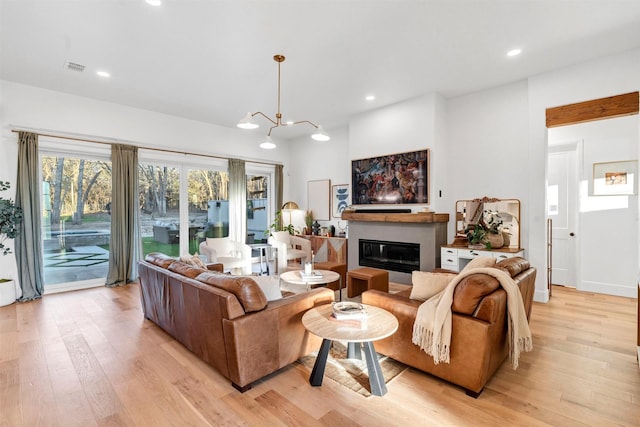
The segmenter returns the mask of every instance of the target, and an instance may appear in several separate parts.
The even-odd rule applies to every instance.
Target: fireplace
[[[355,214],[357,218],[349,218],[348,231],[349,235],[348,256],[348,269],[352,270],[361,267],[368,267],[384,269],[389,271],[389,280],[394,283],[411,284],[412,270],[429,271],[440,266],[440,247],[447,243],[447,221],[429,223],[419,222],[407,222],[403,216],[408,216],[408,219],[419,218],[419,214]],[[396,244],[397,243],[412,245],[417,248],[416,252],[419,259],[415,264],[408,268],[403,264],[404,271],[384,265],[378,260],[370,260],[371,263],[363,264],[360,256],[361,240]],[[368,220],[368,216],[374,216],[383,218],[376,221]],[[394,222],[393,217],[402,216],[403,222]],[[373,248],[370,248],[372,256],[375,252]],[[403,257],[407,250],[403,249]],[[400,264],[406,263],[404,258]]]
[[[359,265],[393,271],[409,273],[415,270],[420,270],[420,245],[415,243],[409,243],[377,240],[359,239]]]

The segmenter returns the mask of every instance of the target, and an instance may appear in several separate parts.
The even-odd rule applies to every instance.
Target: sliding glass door
[[[104,282],[107,272],[109,258],[111,182],[111,161],[88,156],[57,154],[42,154],[41,159],[42,189],[42,224],[45,291],[50,291],[58,287],[67,287],[74,283]]]

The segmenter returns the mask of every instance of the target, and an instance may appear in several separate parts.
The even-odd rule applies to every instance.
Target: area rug
[[[369,380],[366,363],[364,359],[364,351],[362,351],[363,360],[353,359],[346,359],[346,346],[339,342],[334,342],[331,348],[327,362],[324,375],[324,382],[328,379],[332,380],[345,387],[365,397],[370,397],[371,395]],[[407,368],[407,366],[386,356],[378,354],[378,358],[385,381],[387,385]],[[317,351],[298,360],[298,362],[309,368],[310,373],[313,368],[317,355]]]

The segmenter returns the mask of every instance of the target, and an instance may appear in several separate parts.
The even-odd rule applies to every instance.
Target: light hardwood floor
[[[527,426],[542,425],[640,425],[640,372],[636,358],[636,300],[578,292],[555,286],[551,303],[534,303],[531,323],[534,339],[534,350],[521,356],[519,369],[514,371],[505,362],[477,400],[468,397],[462,389],[413,369],[407,370],[391,382],[384,397],[364,398],[326,378],[322,387],[314,388],[308,384],[309,370],[300,365],[292,365],[261,381],[245,394],[238,393],[228,381],[142,316],[137,284],[122,288],[101,288],[49,295],[38,301],[0,307],[0,426],[82,426],[105,425],[151,426],[264,425],[273,426],[296,425],[304,426],[447,425]]]

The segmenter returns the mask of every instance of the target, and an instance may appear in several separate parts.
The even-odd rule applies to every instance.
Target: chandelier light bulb
[[[255,129],[259,127],[258,123],[253,122],[253,118],[251,113],[249,111],[246,116],[240,121],[237,123],[237,127],[244,129]]]
[[[264,141],[260,144],[260,148],[265,149],[272,149],[276,148],[276,144],[274,143],[273,142],[270,136],[267,136]]]
[[[253,117],[260,115],[265,119],[272,123],[265,141],[260,144],[260,148],[269,149],[277,148],[271,140],[270,135],[272,130],[284,126],[290,126],[305,123],[316,128],[315,132],[312,134],[312,138],[317,141],[328,141],[330,138],[326,132],[319,126],[309,120],[289,121],[282,121],[283,115],[280,110],[281,90],[281,75],[280,73],[281,65],[285,60],[285,56],[277,53],[273,58],[278,65],[277,84],[277,106],[275,119],[260,111],[253,113],[248,113],[241,121],[237,123],[237,127],[244,129],[254,129],[259,127],[257,123],[253,122]]]
[[[310,136],[316,141],[322,142],[329,141],[330,139],[329,135],[325,132],[322,126],[318,126],[315,132]]]

